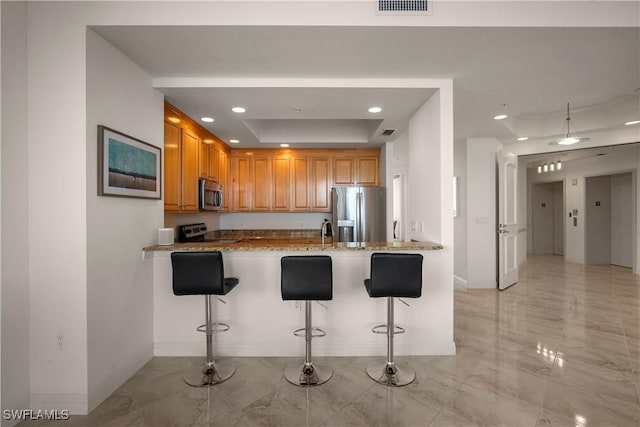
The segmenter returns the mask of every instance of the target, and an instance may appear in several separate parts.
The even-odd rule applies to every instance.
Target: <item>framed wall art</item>
[[[155,146],[102,125],[98,125],[98,196],[114,196],[159,199],[161,198],[161,149]]]

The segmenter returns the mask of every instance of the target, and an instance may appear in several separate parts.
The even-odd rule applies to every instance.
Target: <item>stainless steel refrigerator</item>
[[[377,242],[386,241],[386,214],[385,187],[340,186],[332,188],[334,240],[342,242]]]

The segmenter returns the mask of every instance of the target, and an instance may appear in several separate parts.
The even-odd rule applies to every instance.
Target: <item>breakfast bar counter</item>
[[[396,336],[395,355],[455,355],[453,336],[453,283],[446,279],[451,268],[442,253],[449,250],[436,243],[417,242],[328,243],[323,247],[319,237],[307,239],[281,238],[244,238],[238,241],[226,238],[216,242],[184,243],[143,248],[144,260],[153,264],[154,355],[159,356],[186,356],[205,355],[204,337],[195,328],[204,323],[203,298],[196,296],[175,296],[172,291],[172,271],[170,254],[174,251],[222,251],[226,277],[238,277],[239,284],[230,295],[215,301],[214,321],[228,323],[231,329],[214,337],[214,353],[219,356],[303,356],[305,343],[291,332],[304,325],[304,304],[296,301],[283,301],[280,294],[280,258],[291,255],[331,255],[333,267],[333,300],[313,304],[313,325],[328,331],[326,337],[314,340],[314,354],[318,356],[383,356],[387,353],[385,335],[373,334],[371,328],[386,321],[386,298],[368,298],[363,282],[370,274],[370,256],[375,252],[421,253],[424,257],[422,297],[406,300],[410,307],[396,301],[396,323],[404,327],[407,333]]]

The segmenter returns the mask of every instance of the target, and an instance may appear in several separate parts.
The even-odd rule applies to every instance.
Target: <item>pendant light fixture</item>
[[[571,120],[569,112],[569,107],[570,105],[568,101],[567,106],[567,119],[566,117],[567,130],[566,137],[558,141],[559,146],[560,145],[572,145],[577,143],[580,142],[580,138],[576,138],[571,136],[570,131],[571,124]]]

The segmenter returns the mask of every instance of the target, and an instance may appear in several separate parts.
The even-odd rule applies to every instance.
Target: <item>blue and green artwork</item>
[[[114,187],[144,190],[151,191],[155,191],[156,187],[157,173],[157,156],[156,154],[122,142],[109,137],[108,144],[108,150],[109,186]]]

